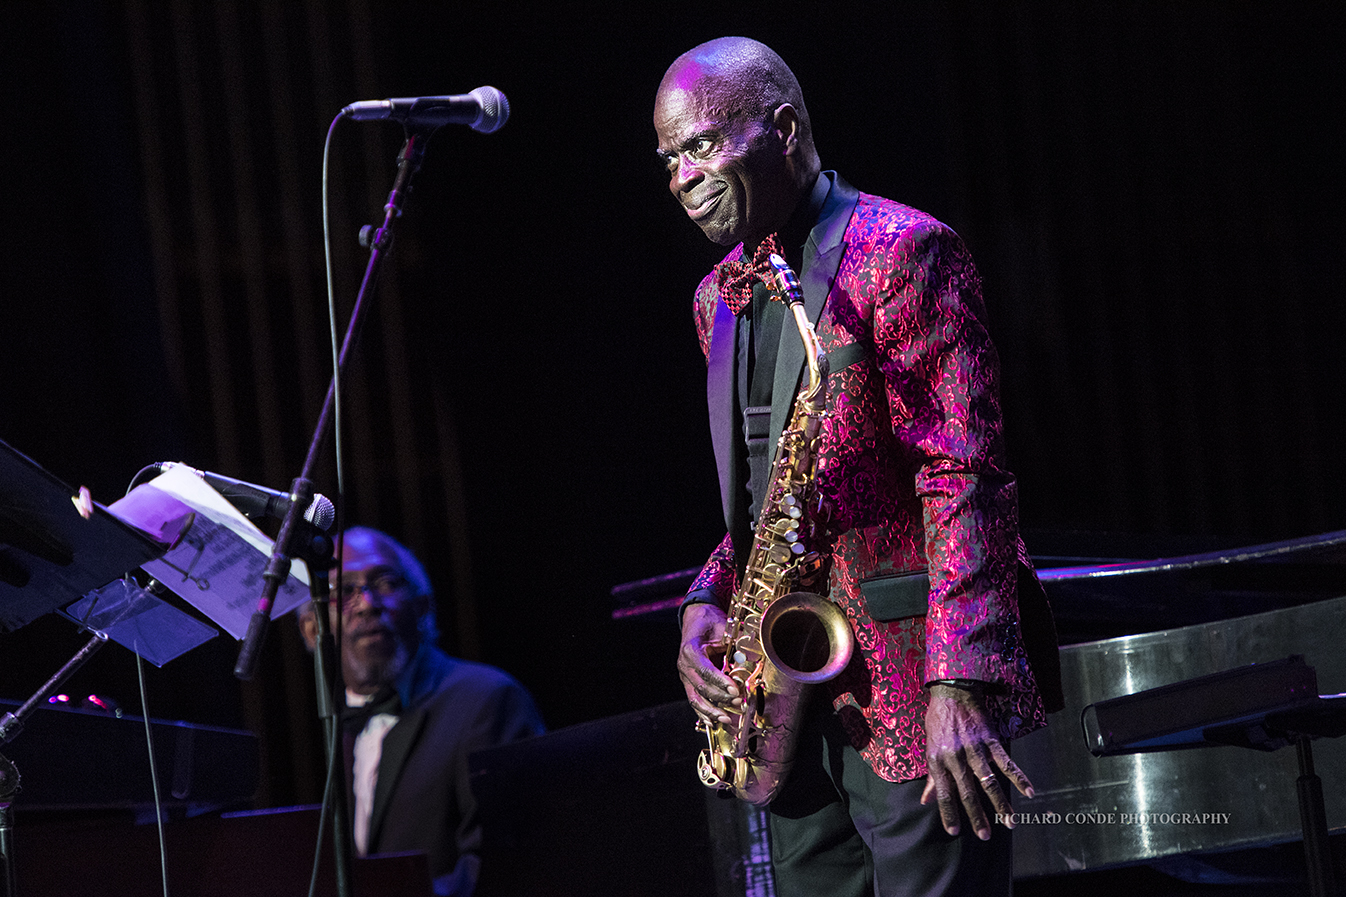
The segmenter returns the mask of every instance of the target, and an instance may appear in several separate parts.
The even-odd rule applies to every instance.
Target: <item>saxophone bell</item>
[[[784,676],[802,684],[815,684],[828,681],[840,673],[849,662],[854,647],[854,637],[844,613],[837,605],[822,596],[806,592],[792,592],[773,600],[763,615],[761,626],[761,640],[766,655]]]

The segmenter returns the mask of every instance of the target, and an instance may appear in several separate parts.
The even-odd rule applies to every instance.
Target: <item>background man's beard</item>
[[[408,648],[401,640],[397,640],[394,652],[389,657],[367,658],[349,658],[349,663],[353,677],[352,686],[372,687],[376,689],[385,685],[392,685],[407,666],[410,661],[411,654]]]

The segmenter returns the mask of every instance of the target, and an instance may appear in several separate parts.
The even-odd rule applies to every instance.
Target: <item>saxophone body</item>
[[[789,306],[807,353],[808,379],[796,396],[791,415],[778,442],[742,582],[727,611],[722,672],[736,681],[746,706],[729,724],[697,722],[709,742],[698,758],[698,775],[704,784],[763,807],[779,792],[790,770],[809,686],[834,678],[848,664],[855,642],[845,614],[824,596],[800,589],[818,582],[826,586],[829,555],[816,487],[816,452],[826,407],[826,356],[805,311],[797,278],[782,258],[771,255],[778,291]]]

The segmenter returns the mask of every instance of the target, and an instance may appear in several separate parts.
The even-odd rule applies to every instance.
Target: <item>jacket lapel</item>
[[[371,853],[376,850],[383,820],[387,812],[392,793],[410,752],[426,722],[426,711],[418,709],[403,711],[397,722],[387,733],[382,744],[369,830],[369,845]]]
[[[805,309],[810,321],[816,324],[825,305],[845,250],[844,235],[858,200],[858,191],[832,171],[823,174],[832,176],[833,184],[819,218],[805,245],[800,280]],[[782,327],[773,384],[770,438],[772,446],[777,442],[791,413],[795,394],[800,384],[806,365],[806,354],[792,315],[788,315]]]

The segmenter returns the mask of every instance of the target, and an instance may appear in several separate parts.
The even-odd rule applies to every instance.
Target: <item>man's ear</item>
[[[799,147],[799,117],[797,112],[791,104],[785,103],[778,107],[773,114],[773,127],[782,143],[785,155],[789,155],[797,151]]]
[[[298,615],[298,620],[302,637],[310,653],[315,650],[318,630],[316,625],[316,621],[311,612],[305,612]]]

